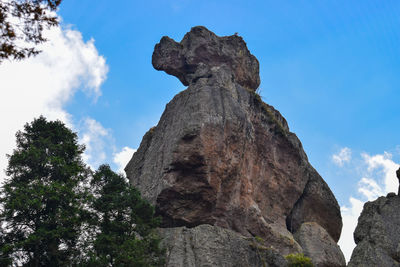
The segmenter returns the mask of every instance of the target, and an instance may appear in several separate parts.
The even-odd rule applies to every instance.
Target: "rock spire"
[[[343,257],[333,258],[342,254],[336,243],[340,236],[342,223],[339,205],[327,184],[310,164],[297,136],[289,130],[288,124],[281,114],[271,106],[263,102],[255,92],[260,83],[258,61],[248,50],[245,42],[238,35],[219,37],[204,27],[199,26],[191,29],[179,43],[165,36],[155,47],[152,60],[154,67],[178,78],[188,88],[177,95],[168,103],[159,123],[145,134],[139,148],[125,169],[130,182],[140,190],[143,196],[156,206],[156,212],[163,217],[163,234],[169,238],[172,232],[200,235],[199,231],[206,231],[202,225],[225,229],[246,238],[258,238],[264,241],[264,245],[283,255],[304,251],[301,244],[308,244],[305,253],[313,257],[323,251],[329,251],[329,262],[335,261],[339,267],[345,265]],[[186,262],[180,252],[172,253],[174,247],[183,245],[176,244],[168,238],[167,246],[175,259],[170,261],[170,266],[174,266],[173,262]],[[318,236],[312,241],[302,234],[295,235],[299,230],[314,233]],[[328,266],[319,258],[319,266]],[[212,235],[226,231],[213,230]],[[326,242],[314,243],[322,237]],[[175,230],[184,227],[194,230]],[[210,259],[216,256],[209,250]],[[179,243],[186,238],[177,238]],[[194,247],[203,245],[193,243]],[[301,225],[312,222],[305,227]]]

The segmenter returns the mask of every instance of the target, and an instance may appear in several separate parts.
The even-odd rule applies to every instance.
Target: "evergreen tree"
[[[128,184],[126,178],[112,171],[108,165],[102,165],[96,172],[91,183],[91,187],[93,191],[93,199],[91,207],[94,212],[93,224],[96,233],[93,236],[91,247],[93,251],[89,266],[159,266],[163,264],[163,256],[164,252],[160,247],[160,239],[154,234],[154,228],[158,226],[160,222],[154,215],[154,208],[146,201],[142,199],[138,190]]]
[[[83,185],[87,182],[89,172],[81,158],[84,147],[78,144],[77,135],[70,130],[60,121],[47,121],[44,117],[40,117],[29,124],[26,124],[23,131],[19,131],[16,135],[17,147],[9,158],[8,166],[6,170],[7,177],[1,190],[0,198],[1,204],[0,219],[2,235],[0,242],[0,264],[5,265],[10,264],[28,266],[70,266],[73,260],[79,255],[78,242],[85,212],[83,205],[86,195]]]

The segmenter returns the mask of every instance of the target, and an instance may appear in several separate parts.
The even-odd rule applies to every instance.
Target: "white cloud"
[[[397,192],[398,181],[396,177],[396,170],[400,167],[392,159],[392,154],[386,152],[372,156],[366,153],[360,154],[363,161],[365,172],[357,185],[360,196],[359,198],[349,197],[350,207],[343,206],[341,207],[343,223],[343,227],[341,237],[339,241],[339,244],[344,254],[347,261],[349,261],[353,250],[355,246],[353,234],[358,222],[358,218],[366,201],[372,201],[381,196],[383,196],[390,192]]]
[[[123,147],[123,149],[119,152],[114,154],[114,158],[113,159],[114,163],[118,166],[118,172],[123,173],[125,173],[124,170],[129,161],[132,157],[132,156],[136,151],[136,149],[133,149],[129,147]]]
[[[101,164],[105,163],[107,155],[106,156],[106,151],[112,147],[113,141],[112,136],[110,130],[104,128],[100,123],[95,120],[91,118],[85,118],[79,127],[79,131],[81,136],[80,142],[86,145],[86,149],[83,155],[83,159],[92,169],[96,169]]]
[[[353,238],[353,234],[358,222],[358,218],[361,213],[363,206],[364,202],[350,196],[350,207],[343,206],[341,209],[343,225],[341,237],[338,243],[340,247],[343,252],[346,259],[348,261],[350,260],[351,254],[355,246]]]
[[[351,159],[351,149],[347,147],[343,147],[337,154],[332,155],[332,158],[333,162],[339,166],[343,166],[343,164],[350,161]]]
[[[358,191],[365,196],[368,201],[372,201],[379,197],[380,196],[384,195],[384,192],[382,190],[381,186],[379,186],[375,180],[368,178],[363,177],[359,182],[358,185]]]
[[[64,30],[59,27],[55,27],[43,33],[49,41],[39,47],[43,52],[36,57],[17,62],[10,62],[6,61],[0,64],[0,79],[1,83],[0,98],[0,121],[3,126],[0,130],[0,167],[3,171],[7,165],[6,153],[11,154],[15,144],[15,131],[22,129],[24,124],[31,121],[40,115],[45,115],[49,120],[59,119],[65,122],[67,126],[75,129],[71,116],[65,109],[65,105],[78,90],[82,90],[95,101],[101,94],[100,86],[106,78],[108,69],[104,58],[98,53],[93,40],[84,41],[79,31],[68,29]]]
[[[399,164],[397,164],[392,160],[392,156],[390,153],[384,152],[384,154],[378,154],[373,156],[363,153],[362,156],[368,167],[367,171],[380,178],[379,181],[383,183],[384,189],[384,194],[391,192],[397,192],[398,186],[398,180],[396,176],[396,171],[399,167]]]

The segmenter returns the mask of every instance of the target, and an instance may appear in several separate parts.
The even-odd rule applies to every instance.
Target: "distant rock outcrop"
[[[125,169],[130,182],[140,190],[143,196],[156,206],[157,213],[163,217],[163,228],[186,227],[191,228],[205,224],[229,229],[247,237],[258,236],[283,255],[303,251],[293,236],[305,222],[314,222],[330,236],[332,242],[336,243],[340,237],[342,222],[339,206],[329,187],[310,164],[300,142],[294,133],[290,132],[286,121],[278,111],[262,101],[255,91],[260,82],[258,61],[248,50],[242,38],[238,36],[219,37],[203,27],[195,27],[178,43],[165,36],[155,48],[152,61],[155,68],[176,76],[189,87],[174,97],[167,106],[157,126],[146,133],[139,148]],[[328,249],[338,250],[332,246]]]
[[[358,220],[358,224],[354,234],[354,239],[357,245],[353,252],[348,266],[351,267],[377,266],[382,267],[389,267],[400,266],[400,197],[394,193],[390,193],[385,197],[380,197],[374,201],[365,203],[363,210]]]

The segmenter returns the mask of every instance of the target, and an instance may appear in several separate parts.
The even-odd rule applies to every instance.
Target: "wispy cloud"
[[[24,124],[31,121],[40,115],[45,115],[49,120],[59,119],[66,123],[70,128],[77,129],[73,123],[73,118],[65,109],[66,104],[78,90],[84,91],[94,102],[101,94],[101,85],[106,78],[108,68],[104,57],[99,54],[94,44],[94,40],[84,41],[80,31],[55,27],[43,33],[49,41],[39,47],[43,52],[36,57],[17,62],[3,62],[0,66],[0,78],[1,82],[0,99],[0,124],[7,126],[0,129],[0,169],[4,170],[7,164],[6,153],[10,154],[15,145],[15,132],[23,128]]]
[[[128,163],[132,156],[136,151],[136,149],[133,149],[129,147],[123,147],[121,151],[117,153],[114,154],[114,158],[113,159],[114,163],[118,166],[118,172],[125,174],[124,169]]]
[[[335,164],[339,166],[343,166],[345,162],[350,162],[351,158],[351,149],[347,147],[343,147],[337,154],[332,155],[332,160]]]
[[[83,157],[84,161],[93,169],[96,169],[100,165],[106,162],[107,155],[107,151],[113,148],[114,141],[110,130],[105,128],[97,121],[90,117],[84,119],[82,123],[78,126],[81,138],[80,140],[86,147]]]
[[[396,171],[399,167],[399,164],[395,163],[392,159],[392,154],[387,152],[382,153],[384,154],[380,154],[371,156],[366,153],[363,153],[362,156],[368,167],[367,169],[369,173],[375,177],[379,177],[379,181],[384,188],[384,193],[393,192],[397,192],[398,185],[398,181],[396,177]]]
[[[380,196],[384,195],[384,193],[381,187],[381,186],[378,185],[376,181],[370,178],[366,178],[364,177],[359,181],[358,186],[358,192],[359,192],[366,197],[365,198],[369,201],[371,201],[379,197]]]

